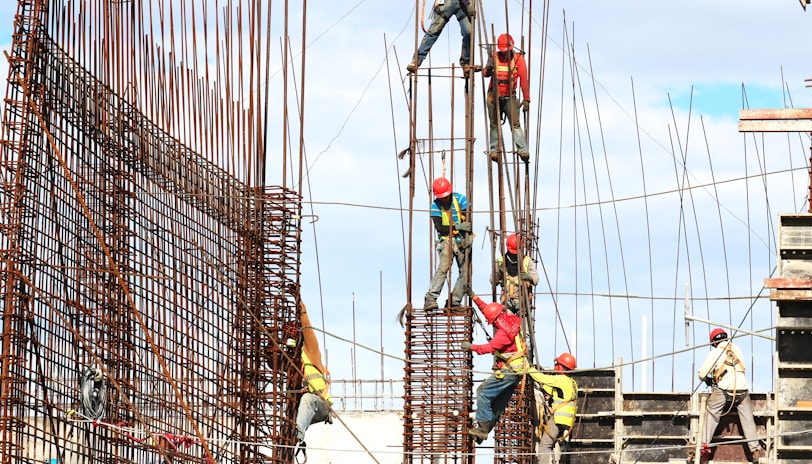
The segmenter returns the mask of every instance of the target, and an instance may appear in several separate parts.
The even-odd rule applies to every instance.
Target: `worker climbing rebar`
[[[470,248],[473,238],[471,222],[466,220],[469,205],[466,196],[452,191],[451,183],[445,177],[438,177],[433,183],[432,188],[435,199],[431,205],[430,215],[437,233],[436,248],[439,256],[437,269],[431,280],[429,289],[425,296],[424,307],[427,311],[433,310],[438,308],[437,298],[442,290],[451,266],[452,256],[457,263],[459,274],[452,291],[450,303],[451,307],[459,306],[469,287],[468,278],[468,261],[470,254]]]
[[[490,120],[489,145],[488,153],[493,161],[498,162],[500,158],[500,148],[504,148],[504,144],[500,139],[500,128],[502,115],[505,115],[511,126],[513,141],[516,151],[523,161],[529,162],[529,153],[525,135],[519,119],[519,107],[525,112],[529,111],[530,99],[530,94],[526,63],[523,54],[514,51],[514,40],[510,34],[501,34],[498,39],[496,51],[490,54],[488,61],[483,71],[483,77],[491,77],[487,95],[487,107]],[[517,87],[521,88],[523,101],[520,106],[516,91]]]
[[[470,70],[471,36],[471,20],[475,15],[475,5],[469,0],[436,0],[433,9],[433,19],[431,24],[422,39],[419,47],[412,61],[407,66],[408,73],[414,73],[424,60],[446,25],[452,16],[456,17],[459,24],[462,41],[460,64],[466,73]]]
[[[518,235],[514,233],[509,236],[506,241],[506,252],[502,255],[497,257],[491,278],[491,284],[502,286],[500,301],[506,308],[515,314],[522,315],[521,309],[522,293],[526,294],[528,302],[532,301],[532,290],[539,280],[539,275],[534,262],[529,256],[523,256],[520,264],[518,253],[520,242]],[[522,286],[526,287],[524,293]]]

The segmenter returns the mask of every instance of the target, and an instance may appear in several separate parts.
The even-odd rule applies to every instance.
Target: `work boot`
[[[764,457],[765,455],[765,451],[760,447],[757,448],[752,450],[751,449],[752,461],[755,462],[759,462],[760,458]]]
[[[418,65],[416,61],[414,60],[412,60],[407,66],[406,68],[409,73],[415,73],[418,67]]]
[[[427,311],[435,310],[439,307],[437,302],[436,301],[426,300],[424,304],[424,309]]]
[[[499,162],[499,153],[496,149],[491,149],[486,152],[490,158],[492,162]]]
[[[480,444],[488,438],[488,435],[495,423],[491,422],[477,422],[477,427],[468,430],[468,434],[472,436],[476,440],[477,444]]]
[[[528,152],[526,151],[522,151],[518,153],[520,157],[525,163],[529,162],[530,157]]]
[[[476,65],[462,64],[462,69],[464,74],[468,74],[470,71],[477,72],[481,71],[482,70],[482,66],[480,65]]]

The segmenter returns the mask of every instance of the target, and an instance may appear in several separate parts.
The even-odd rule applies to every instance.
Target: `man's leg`
[[[499,145],[499,134],[500,116],[497,112],[495,99],[493,97],[493,92],[489,90],[487,100],[487,107],[489,118],[489,151],[496,151]]]
[[[748,440],[748,444],[751,451],[761,448],[754,419],[751,402],[748,391],[737,394],[736,400],[738,403],[737,410],[743,434],[746,440]]]
[[[720,420],[720,415],[724,408],[727,400],[724,392],[717,387],[714,387],[707,401],[705,416],[705,428],[703,432],[702,441],[703,444],[709,444],[712,440],[714,434]]]
[[[520,155],[524,154],[528,154],[528,150],[526,141],[523,130],[520,123],[518,100],[514,97],[511,97],[506,104],[510,108],[504,108],[512,128],[512,135],[516,150]]]
[[[463,7],[459,7],[456,13],[456,17],[458,21],[462,38],[460,62],[461,65],[470,65],[471,25],[468,14]]]
[[[428,30],[425,34],[422,40],[415,58],[417,67],[421,65],[424,60],[441,33],[448,21],[447,6],[444,5],[434,9],[434,18]]]
[[[451,255],[452,251],[448,239],[438,244],[438,267],[430,282],[429,290],[425,296],[424,308],[437,309],[436,301],[442,290],[447,277],[448,272],[450,268],[452,256]]]
[[[552,464],[553,460],[554,447],[559,436],[560,432],[558,425],[554,421],[553,417],[551,415],[545,422],[540,440],[539,459],[539,464]]]
[[[302,395],[298,408],[296,420],[296,433],[298,441],[304,441],[305,434],[316,413],[317,403],[323,403],[319,397],[310,393],[306,393]]]
[[[521,375],[506,373],[503,381],[502,388],[492,401],[492,410],[496,423],[500,419],[507,407],[516,387],[521,379]]]
[[[460,306],[463,298],[468,292],[469,287],[468,270],[468,258],[470,249],[465,242],[461,245],[454,244],[454,251],[459,273],[452,292],[451,299],[451,306]],[[466,241],[467,237],[461,240]]]

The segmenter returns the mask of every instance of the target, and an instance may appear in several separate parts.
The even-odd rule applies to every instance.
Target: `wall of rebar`
[[[21,0],[15,22],[0,155],[0,243],[2,298],[0,370],[0,463],[42,462],[53,458],[65,463],[225,462],[291,462],[295,406],[287,392],[301,383],[296,354],[283,347],[287,328],[295,322],[298,304],[300,196],[285,187],[252,187],[181,142],[118,89],[64,49],[71,28],[52,19],[65,11],[46,1]],[[258,446],[269,440],[278,445],[269,455],[258,453]]]

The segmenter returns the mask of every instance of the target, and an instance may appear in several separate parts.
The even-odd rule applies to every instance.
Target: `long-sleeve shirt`
[[[743,362],[744,357],[742,352],[738,346],[728,341],[721,341],[706,357],[698,372],[700,380],[703,380],[709,375],[716,377],[717,381],[717,386],[721,389],[728,391],[743,391],[749,389],[749,384],[745,372]],[[724,374],[722,375],[720,369],[724,368]],[[728,344],[730,352],[728,353]]]
[[[510,52],[509,54],[496,53],[495,57],[491,55],[486,66],[483,70],[483,77],[492,77],[489,84],[489,93],[493,90],[494,81],[498,82],[499,97],[504,97],[512,95],[516,88],[520,86],[524,100],[530,100],[530,93],[526,62],[524,58],[523,54]],[[508,84],[508,80],[512,74],[513,84],[512,89]]]
[[[511,335],[508,331],[497,327],[493,337],[487,344],[472,344],[471,349],[478,354],[488,354],[497,351],[501,353],[515,353],[518,349],[515,339],[515,334]],[[487,304],[480,297],[475,297],[474,302],[481,311]],[[498,318],[508,317],[519,318],[503,312]]]

